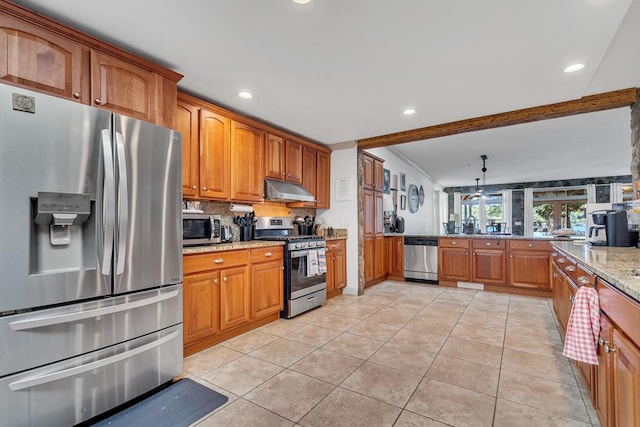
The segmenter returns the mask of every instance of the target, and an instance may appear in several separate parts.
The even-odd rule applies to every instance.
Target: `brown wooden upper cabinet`
[[[199,193],[201,198],[228,200],[230,196],[230,154],[231,150],[230,137],[231,122],[229,118],[206,109],[200,109],[200,121],[199,154],[200,158],[199,165],[200,170],[199,175],[200,186]]]
[[[258,128],[233,120],[231,123],[231,199],[234,200],[250,202],[260,202],[264,200],[264,132]]]
[[[24,22],[6,14],[0,12],[0,79],[46,92],[57,96],[87,103],[89,102],[89,92],[85,93],[83,86],[83,45]]]
[[[265,151],[265,176],[271,178],[302,184],[303,178],[303,148],[301,144],[297,143],[269,133],[266,138]]]
[[[158,92],[156,75],[149,71],[138,67],[132,64],[109,55],[92,50],[91,55],[91,105],[108,109],[131,117],[150,122],[156,122],[156,108]]]
[[[0,0],[0,80],[60,97],[95,106],[174,129],[176,122],[177,83],[183,76],[179,74],[139,57],[16,5]]]
[[[316,187],[316,207],[321,208],[328,209],[330,205],[330,152],[319,150],[317,150],[317,170],[316,174],[317,178]]]
[[[180,131],[182,135],[182,189],[183,197],[195,197],[199,196],[199,164],[200,160],[199,145],[199,107],[179,99],[177,103],[176,124],[176,129]]]
[[[378,192],[383,192],[383,175],[384,161],[373,156],[367,153],[367,154],[363,156],[363,166],[364,170],[363,189],[371,189]]]

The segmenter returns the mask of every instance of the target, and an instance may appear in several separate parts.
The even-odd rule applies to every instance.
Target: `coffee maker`
[[[607,246],[606,219],[608,212],[612,211],[612,203],[591,203],[586,205],[586,234],[585,239],[588,244],[594,246]]]
[[[606,228],[607,242],[607,246],[624,247],[636,246],[638,241],[638,231],[629,231],[628,224],[627,214],[626,210],[618,210],[607,213],[605,228]]]

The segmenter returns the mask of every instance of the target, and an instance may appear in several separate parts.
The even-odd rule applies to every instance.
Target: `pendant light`
[[[475,178],[476,182],[476,188],[475,192],[472,197],[472,199],[476,200],[477,199],[481,196],[482,192],[482,191],[479,187],[479,182],[480,178]]]
[[[486,186],[486,172],[487,170],[486,165],[486,161],[488,158],[489,157],[485,154],[484,153],[481,157],[483,164],[483,166],[481,170],[483,174],[483,187]]]

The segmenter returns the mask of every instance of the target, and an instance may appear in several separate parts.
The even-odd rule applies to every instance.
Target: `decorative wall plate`
[[[421,185],[419,189],[419,201],[421,206],[424,205],[424,201],[425,197],[423,186]]]

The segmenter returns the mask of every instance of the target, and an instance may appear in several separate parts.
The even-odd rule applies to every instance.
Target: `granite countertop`
[[[337,236],[333,235],[335,236],[329,236],[325,237],[325,241],[343,240],[347,239],[347,236]]]
[[[570,255],[591,270],[598,276],[605,280],[613,286],[638,301],[640,301],[640,249],[629,247],[590,246],[582,243],[566,242],[553,242],[554,246]]]
[[[183,247],[183,255],[205,253],[223,251],[245,249],[249,249],[273,246],[282,246],[286,243],[282,241],[268,241],[255,240],[251,241],[224,243],[219,244],[195,246],[191,246]]]

